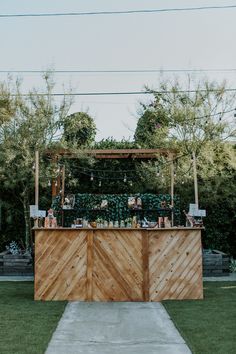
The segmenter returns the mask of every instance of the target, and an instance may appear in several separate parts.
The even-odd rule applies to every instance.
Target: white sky
[[[42,70],[52,67],[56,70],[113,70],[144,69],[225,69],[236,68],[236,48],[235,44],[236,32],[236,8],[229,10],[215,10],[192,12],[180,12],[124,15],[38,18],[0,18],[1,47],[0,62],[0,70]],[[21,13],[64,12],[152,9],[172,7],[188,7],[214,5],[236,5],[236,0],[198,0],[192,1],[162,0],[158,1],[144,0],[135,1],[127,0],[112,1],[104,0],[83,1],[79,0],[67,0],[55,1],[9,0],[0,2],[0,14]],[[136,125],[138,101],[148,99],[143,96],[77,96],[71,112],[89,109],[89,113],[94,117],[98,129],[97,140],[111,136],[117,139],[132,137]],[[70,83],[76,92],[123,91],[141,91],[145,84],[156,88],[160,74],[131,73],[131,74],[57,74],[55,78],[58,84],[56,90],[61,93],[63,82],[68,88]],[[236,87],[236,73],[210,73],[209,78],[218,80],[227,79],[230,87]],[[20,74],[24,79],[24,88],[40,85],[39,74]],[[4,80],[7,75],[0,73],[0,80]]]

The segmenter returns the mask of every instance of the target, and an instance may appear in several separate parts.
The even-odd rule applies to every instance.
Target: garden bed
[[[203,276],[225,276],[229,275],[230,269],[229,271],[230,261],[230,257],[226,254],[220,251],[216,250],[204,250],[203,253]]]
[[[6,252],[2,252],[1,254],[0,252],[0,275],[32,275],[33,273],[33,264],[31,255],[21,254],[14,255]]]

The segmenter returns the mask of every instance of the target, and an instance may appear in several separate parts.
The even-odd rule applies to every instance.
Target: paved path
[[[66,309],[50,342],[47,350],[45,354],[158,354],[191,354],[191,352],[180,335],[163,306],[159,303],[119,302],[111,302],[103,303],[95,302],[91,303],[83,302],[72,302],[67,305]]]
[[[2,275],[4,276],[0,276],[0,282],[3,281],[34,281],[34,276],[28,275],[21,275],[17,276],[13,275],[8,275],[10,276]]]
[[[11,275],[8,276],[2,275],[0,277],[0,281],[34,281],[34,276],[30,275],[23,276],[21,275],[17,276]],[[235,273],[231,273],[227,276],[209,277],[205,277],[204,276],[203,281],[236,281],[236,271]]]
[[[232,273],[231,273],[227,276],[209,277],[203,277],[203,281],[236,281],[236,272]]]

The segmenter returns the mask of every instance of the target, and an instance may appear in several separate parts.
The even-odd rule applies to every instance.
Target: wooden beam
[[[174,207],[174,163],[173,158],[174,158],[173,154],[170,154],[169,157],[171,158],[170,162],[170,166],[171,182],[170,190],[171,200],[171,205],[173,209]],[[171,226],[174,226],[174,213],[172,209],[171,216]]]
[[[39,151],[36,151],[35,154],[35,205],[38,206],[39,204]]]
[[[197,174],[197,170],[196,157],[195,152],[192,153],[193,163],[193,169],[194,185],[194,189],[195,199],[195,203],[197,206],[197,207],[199,206],[198,191],[198,185]]]
[[[159,155],[164,155],[168,156],[170,152],[171,153],[176,156],[177,152],[177,151],[173,149],[107,149],[101,150],[103,149],[97,149],[93,150],[85,150],[81,151],[81,153],[86,155],[91,155],[97,158],[128,158],[132,157],[139,158],[154,158],[158,156]],[[77,158],[81,158],[81,155],[73,153],[69,150],[61,149],[59,151],[53,152],[49,150],[45,152],[47,154],[51,156],[64,156],[74,158],[79,157]]]
[[[62,167],[61,174],[62,172],[61,188],[61,204],[63,207],[64,202],[65,192],[65,165],[63,165]]]
[[[38,210],[39,202],[39,151],[35,151],[35,204]],[[34,220],[34,226],[37,227],[38,227],[38,218],[37,216]]]

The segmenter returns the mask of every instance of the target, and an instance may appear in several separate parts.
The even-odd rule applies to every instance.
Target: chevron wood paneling
[[[94,257],[93,280],[93,300],[98,301],[143,301],[143,295],[142,290],[143,282],[143,268],[142,245],[142,236],[140,231],[130,230],[109,230],[109,233],[107,230],[95,231],[94,242]]]
[[[150,284],[149,293],[150,301],[160,301],[166,299],[203,299],[202,272],[201,234],[201,230],[175,230],[171,230],[158,232],[152,231],[149,232],[149,280]]]
[[[160,301],[166,299],[199,299],[203,298],[202,277],[201,230],[193,229],[163,229],[159,230],[123,229],[82,229],[78,230],[57,228],[59,229],[37,229],[35,237],[35,300],[69,300],[92,301]]]
[[[44,230],[40,231],[36,231],[35,244],[35,300],[86,300],[87,296],[87,273],[87,239],[89,231],[59,230]]]

